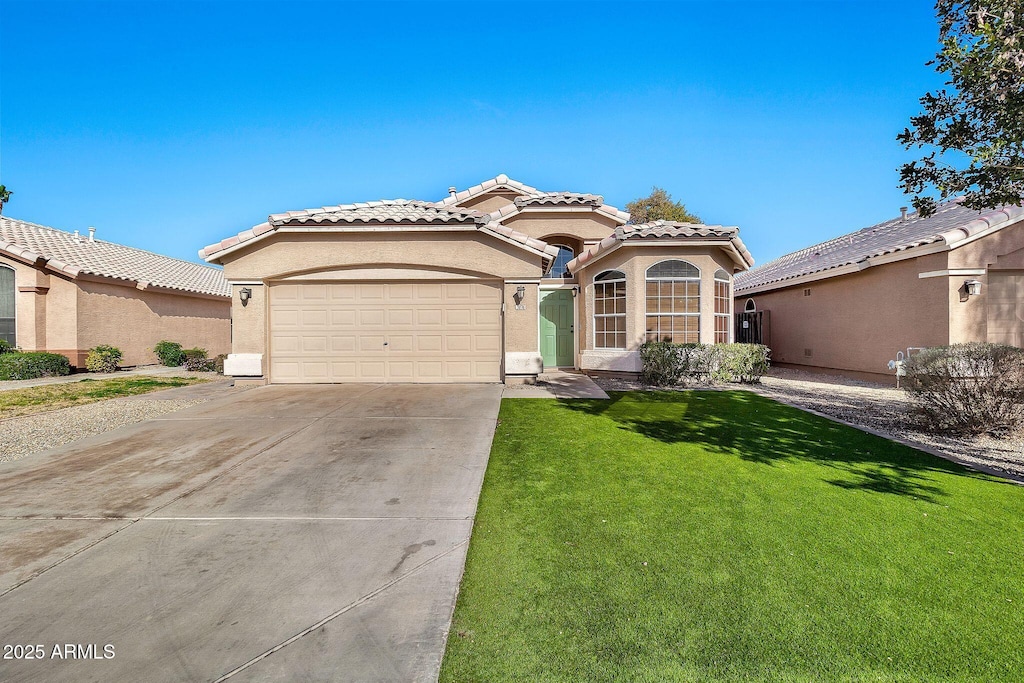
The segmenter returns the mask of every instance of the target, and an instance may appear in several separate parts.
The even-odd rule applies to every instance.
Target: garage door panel
[[[443,382],[500,381],[501,323],[501,290],[497,285],[469,282],[450,283],[368,283],[281,285],[271,286],[271,381],[276,382]]]

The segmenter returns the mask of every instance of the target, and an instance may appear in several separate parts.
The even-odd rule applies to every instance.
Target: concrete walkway
[[[168,367],[160,365],[151,365],[138,367],[113,373],[95,373],[87,372],[55,377],[46,377],[28,380],[14,380],[0,381],[0,391],[77,382],[88,379],[97,380],[128,377],[141,375],[150,376],[167,376],[202,377],[216,380],[219,376],[211,372],[190,372],[178,367]]]
[[[0,660],[0,681],[435,681],[463,567],[500,401],[501,385],[326,385],[263,387],[246,391],[0,466],[0,643],[43,644],[47,655],[42,661]],[[99,657],[70,660],[51,657],[54,644],[95,644]],[[105,645],[112,647],[114,658],[102,659]]]
[[[606,399],[610,397],[589,377],[581,373],[561,371],[552,371],[539,375],[537,384],[531,385],[522,384],[506,386],[502,394],[502,398],[534,398],[557,399]]]

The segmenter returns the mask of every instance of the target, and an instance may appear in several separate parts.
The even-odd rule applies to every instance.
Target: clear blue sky
[[[98,228],[98,237],[194,261],[199,248],[265,220],[272,212],[383,198],[441,199],[450,184],[462,188],[502,173],[542,189],[594,192],[620,207],[659,184],[707,222],[736,225],[759,263],[824,239],[892,217],[909,201],[897,188],[899,164],[912,157],[894,141],[925,92],[943,82],[926,63],[937,49],[937,27],[931,2],[602,2],[575,4],[517,2],[429,3],[253,2],[0,2],[0,181],[15,193],[3,214],[64,229]]]

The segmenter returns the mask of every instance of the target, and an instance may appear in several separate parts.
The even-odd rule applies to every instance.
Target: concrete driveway
[[[78,442],[67,447],[0,466],[0,645],[43,646],[43,660],[0,660],[0,681],[419,681],[436,679],[500,403],[501,386],[335,385],[260,388]],[[106,645],[112,646],[113,657],[104,659]]]

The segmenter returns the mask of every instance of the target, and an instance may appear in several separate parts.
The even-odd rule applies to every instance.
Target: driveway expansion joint
[[[319,629],[343,614],[368,602],[390,588],[423,569],[469,544],[469,538],[459,542],[443,552],[426,560],[404,574],[389,581],[317,622],[216,679],[213,683],[221,683],[263,660],[305,636]]]

